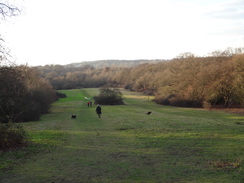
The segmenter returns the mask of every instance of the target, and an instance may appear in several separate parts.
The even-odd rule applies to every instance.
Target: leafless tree
[[[15,16],[19,14],[20,12],[20,10],[16,7],[12,5],[8,5],[10,4],[0,2],[0,14],[3,18],[8,17]]]
[[[18,15],[20,12],[20,10],[16,7],[5,2],[0,2],[0,22],[1,20],[1,19],[5,19],[6,17],[10,17]],[[4,44],[4,40],[1,36],[0,34],[0,64],[2,64],[6,62],[6,61],[10,55],[9,56],[9,51],[7,50],[5,45]]]
[[[0,34],[0,66],[4,65],[8,65],[13,63],[10,61],[11,56],[9,52],[11,51],[6,47],[5,43],[4,45],[4,40],[1,36]]]

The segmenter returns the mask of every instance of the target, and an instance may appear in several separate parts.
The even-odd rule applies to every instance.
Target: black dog
[[[148,112],[145,114],[149,115],[153,112],[150,112],[152,111]]]
[[[76,115],[73,115],[72,113],[71,118],[72,119],[76,119]]]

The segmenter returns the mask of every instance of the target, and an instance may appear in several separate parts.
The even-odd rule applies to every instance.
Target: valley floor
[[[89,183],[97,182],[104,183],[135,183],[183,183],[187,182],[196,183],[212,182],[227,183],[240,183],[244,181],[243,163],[244,141],[244,117],[239,115],[207,110],[180,108],[158,105],[150,101],[147,96],[130,92],[124,91],[126,105],[116,106],[102,106],[102,118],[98,118],[95,112],[95,106],[88,107],[85,97],[93,96],[99,92],[95,89],[84,89],[63,91],[69,96],[53,104],[51,113],[42,117],[41,121],[37,122],[23,123],[24,128],[29,132],[33,142],[42,147],[39,152],[31,154],[24,158],[16,158],[17,155],[21,157],[24,150],[12,154],[16,160],[14,164],[0,171],[0,182],[7,183]],[[77,119],[70,119],[71,114],[77,114]],[[8,158],[12,155],[0,154]],[[149,115],[145,114],[149,111],[153,112]]]

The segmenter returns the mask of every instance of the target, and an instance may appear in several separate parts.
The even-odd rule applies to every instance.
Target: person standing
[[[102,110],[100,105],[98,104],[96,108],[96,113],[97,113],[99,118],[101,118],[101,114],[102,114],[101,110]]]

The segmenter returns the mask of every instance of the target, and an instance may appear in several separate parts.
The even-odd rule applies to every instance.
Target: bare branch
[[[8,52],[10,52],[9,48],[8,50],[4,44],[4,40],[1,36],[0,34],[0,67],[3,65],[10,64],[10,60],[9,60],[11,57],[10,53]]]
[[[4,20],[6,17],[10,17],[19,15],[20,11],[18,8],[14,6],[7,3],[0,2],[0,21],[3,17]],[[3,40],[0,34],[0,66],[2,65],[6,65],[7,62],[11,63],[9,61],[9,57],[11,57],[9,53],[9,51],[4,44],[4,38]]]
[[[13,16],[17,16],[20,12],[20,10],[18,8],[11,5],[8,5],[4,3],[0,3],[0,14],[4,19],[7,15],[9,17]]]

